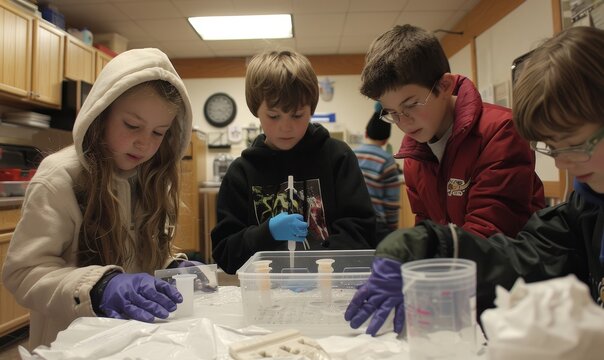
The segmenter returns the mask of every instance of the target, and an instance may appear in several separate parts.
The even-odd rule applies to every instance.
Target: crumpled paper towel
[[[604,359],[604,309],[598,306],[590,297],[588,287],[572,274],[562,278],[527,284],[520,278],[509,292],[498,286],[496,290],[497,298],[495,302],[497,308],[487,310],[482,314],[481,319],[488,341],[487,351],[489,360],[510,359],[518,360],[597,359]]]

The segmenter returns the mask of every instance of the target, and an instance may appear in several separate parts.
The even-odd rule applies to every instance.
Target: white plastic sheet
[[[239,287],[220,287],[218,292],[195,297],[195,315],[187,319],[171,318],[150,324],[141,322],[102,318],[78,318],[65,330],[61,332],[50,347],[40,346],[29,353],[24,348],[20,348],[22,360],[127,360],[209,360],[230,360],[229,351],[230,344],[256,336],[266,334],[271,331],[254,326],[244,326]],[[408,360],[408,353],[406,343],[392,332],[375,338],[367,335],[345,336],[333,336],[315,339],[334,360],[374,359],[389,360]]]
[[[528,284],[519,279],[509,293],[501,287],[497,289],[496,308],[485,311],[481,317],[485,332],[489,340],[488,355],[489,360],[509,359],[522,360],[560,360],[564,359],[601,360],[604,355],[604,310],[594,303],[589,294],[588,287],[572,275],[562,278]]]
[[[150,324],[134,321],[97,318],[80,318],[73,322],[68,329],[60,333],[56,341],[49,347],[38,347],[31,354],[21,347],[22,360],[115,360],[120,359],[171,360],[206,360],[210,359],[231,360],[228,350],[229,344],[268,332],[264,329],[253,327],[238,329],[220,326],[205,318]],[[395,360],[408,359],[407,345],[392,333],[375,338],[367,335],[359,335],[355,337],[333,336],[316,340],[334,360],[343,359],[372,359]]]

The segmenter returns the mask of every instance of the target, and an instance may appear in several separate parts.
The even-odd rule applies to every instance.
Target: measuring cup
[[[403,291],[405,308],[407,339],[412,359],[466,359],[475,354],[476,349],[475,338],[476,316],[476,263],[470,260],[446,258],[411,261],[402,265]]]

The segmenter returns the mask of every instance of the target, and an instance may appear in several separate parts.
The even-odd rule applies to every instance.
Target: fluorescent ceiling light
[[[274,15],[227,16],[214,16],[190,17],[187,19],[203,40],[224,40],[247,39],[268,39],[289,38],[293,37],[291,14],[278,14]]]

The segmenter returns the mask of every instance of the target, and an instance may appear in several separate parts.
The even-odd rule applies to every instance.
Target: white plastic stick
[[[294,240],[288,240],[288,247],[290,258],[290,268],[294,268],[294,252],[296,249],[296,241]],[[293,186],[294,180],[293,175],[289,175],[288,178],[288,183],[287,187],[289,191],[289,196],[290,208],[293,209],[293,196],[294,184]]]

